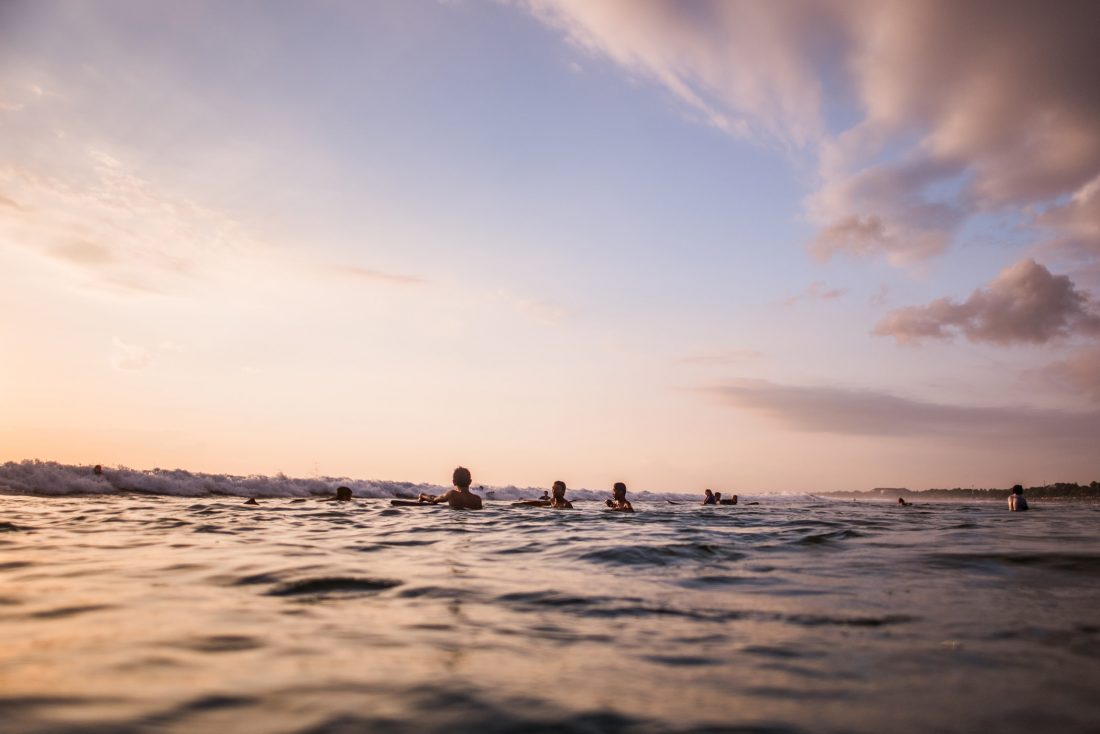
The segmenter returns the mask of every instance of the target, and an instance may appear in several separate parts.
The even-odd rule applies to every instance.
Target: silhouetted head
[[[722,496],[722,493],[720,492],[715,492],[714,495],[716,499],[720,500]]]
[[[564,498],[565,493],[567,488],[565,483],[559,480],[554,482],[552,486],[553,496],[560,499]]]
[[[708,488],[709,489],[705,489],[705,496],[709,497],[714,495],[713,494],[712,490]]]
[[[1024,491],[1022,485],[1017,484],[1012,487],[1012,493],[1016,495],[1022,495],[1023,491]]]
[[[905,503],[905,502],[904,498],[900,497],[898,499],[898,504],[900,504],[904,505]]]
[[[613,486],[613,496],[618,500],[624,499],[627,492],[627,488],[625,484],[621,482],[616,482]]]
[[[461,489],[468,490],[472,482],[471,472],[466,468],[460,466],[453,471],[453,485]]]
[[[95,465],[93,469],[93,473],[96,475],[102,475],[103,471],[102,466],[97,464],[98,465]]]
[[[339,501],[350,501],[352,498],[352,491],[349,487],[345,486],[339,486],[336,491],[336,499]]]

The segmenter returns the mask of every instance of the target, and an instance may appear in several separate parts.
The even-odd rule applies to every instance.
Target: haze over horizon
[[[604,0],[222,3],[14,1],[0,5],[0,341],[0,461],[31,459],[210,472],[337,476],[444,483],[458,463],[472,468],[475,484],[603,488],[619,480],[640,491],[782,491],[1030,485],[1100,479],[1100,5],[1086,2],[693,2]]]

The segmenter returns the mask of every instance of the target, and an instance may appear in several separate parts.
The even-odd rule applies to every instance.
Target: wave
[[[382,480],[363,480],[341,477],[294,478],[283,475],[252,475],[210,474],[177,469],[136,470],[125,467],[103,468],[101,474],[95,473],[93,465],[68,465],[50,461],[26,460],[0,464],[0,493],[48,496],[134,494],[187,497],[229,496],[235,497],[286,498],[331,497],[338,486],[349,486],[356,498],[414,498],[421,492],[437,494],[450,488],[435,484]],[[514,500],[538,498],[546,488],[508,486],[477,486],[474,491],[489,500]],[[630,493],[632,499],[655,502],[674,501],[697,501],[697,495],[643,491]],[[603,500],[609,496],[609,490],[569,489],[570,500]]]

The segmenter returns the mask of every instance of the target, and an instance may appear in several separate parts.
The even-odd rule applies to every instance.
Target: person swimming
[[[705,506],[710,505],[716,505],[717,501],[712,490],[708,488],[709,489],[705,489],[703,502],[701,504]]]
[[[454,470],[452,479],[454,488],[440,495],[421,493],[418,498],[421,503],[439,504],[446,503],[453,509],[482,509],[482,498],[469,491],[472,480],[470,471],[466,468],[460,466]]]
[[[573,509],[573,505],[569,501],[565,499],[565,493],[567,489],[566,484],[560,480],[553,483],[553,495],[548,506],[553,509]]]
[[[512,503],[512,506],[528,506],[547,507],[555,509],[573,509],[572,503],[565,499],[566,485],[563,481],[558,480],[553,483],[553,496],[544,491],[543,495],[539,499],[531,500],[525,500]]]
[[[903,498],[899,496],[898,501],[899,506],[912,506],[913,503],[907,501]]]
[[[738,496],[734,495],[729,499],[721,499],[721,493],[716,493],[716,500],[718,504],[723,505],[736,505],[738,502]]]
[[[1008,498],[1008,509],[1011,511],[1025,511],[1029,510],[1027,501],[1023,494],[1023,486],[1018,484],[1012,487],[1011,493]]]
[[[352,490],[346,486],[339,486],[336,490],[336,494],[324,501],[335,502],[347,502],[352,500]]]
[[[616,482],[613,487],[613,498],[606,500],[607,507],[616,511],[634,513],[632,505],[626,498],[627,488],[625,484],[621,482]]]

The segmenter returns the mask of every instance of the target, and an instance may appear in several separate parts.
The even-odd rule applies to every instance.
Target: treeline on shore
[[[869,499],[905,497],[956,499],[978,499],[1001,500],[1007,498],[1011,492],[1010,488],[957,488],[935,488],[917,491],[904,488],[879,488],[863,491],[842,491],[819,493],[825,496],[859,499]],[[1025,496],[1029,498],[1042,499],[1055,499],[1076,498],[1100,499],[1100,482],[1094,481],[1088,484],[1066,483],[1061,482],[1045,485],[1025,488]]]

